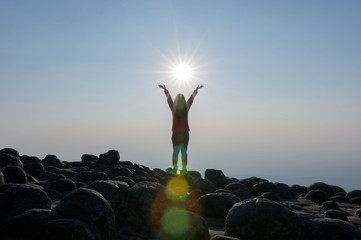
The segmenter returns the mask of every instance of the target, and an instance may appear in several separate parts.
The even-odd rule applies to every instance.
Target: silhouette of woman
[[[188,112],[193,102],[194,98],[197,94],[199,89],[203,87],[203,85],[199,85],[193,92],[187,103],[183,94],[179,93],[176,97],[174,103],[171,96],[165,86],[166,85],[157,85],[163,89],[167,99],[168,104],[172,112],[173,118],[172,131],[173,157],[172,155],[173,170],[175,174],[178,169],[178,160],[179,152],[181,152],[182,158],[182,173],[187,173],[187,148],[189,140],[189,133],[188,116]]]

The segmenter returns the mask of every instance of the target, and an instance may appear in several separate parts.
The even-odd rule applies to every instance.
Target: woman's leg
[[[181,150],[182,160],[182,171],[187,171],[187,147],[183,145],[181,145],[180,150]]]
[[[178,158],[180,149],[180,145],[173,145],[173,168],[176,172],[177,171],[178,165]]]

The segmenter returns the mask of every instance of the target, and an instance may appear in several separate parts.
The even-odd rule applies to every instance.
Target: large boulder
[[[210,181],[207,179],[199,178],[201,179],[196,180],[193,186],[194,188],[200,192],[200,195],[204,195],[206,194],[215,192],[216,188],[214,184]]]
[[[46,193],[42,190],[40,186],[29,184],[16,184],[8,188],[4,192],[0,194],[0,209],[8,215],[10,216],[14,216],[33,208],[50,209],[52,201],[51,200]]]
[[[36,209],[32,209],[21,214],[3,221],[0,225],[0,232],[1,238],[5,240],[15,239],[19,240],[32,239],[46,240],[44,239],[59,240],[72,240],[76,239],[87,240],[95,240],[87,224],[77,219],[69,219],[61,218],[61,216],[55,212],[50,210]]]
[[[308,185],[307,191],[309,192],[313,190],[318,190],[326,192],[329,197],[335,195],[335,193],[333,187],[325,183],[321,182],[317,182],[315,183],[314,183],[309,186]]]
[[[8,166],[3,169],[3,171],[5,183],[15,183],[24,184],[28,183],[28,179],[25,171],[21,168],[17,166]]]
[[[338,219],[322,218],[313,218],[305,220],[306,225],[306,229],[305,236],[304,240],[315,240],[313,239],[322,240],[357,240],[361,239],[361,232],[353,225],[347,222]]]
[[[76,185],[75,182],[69,179],[60,179],[50,182],[50,184],[49,188],[57,192],[62,196],[64,196],[69,193],[75,190],[76,189]]]
[[[98,163],[99,157],[94,155],[88,154],[83,154],[81,157],[81,161],[82,159],[81,163],[84,164],[91,161],[96,163],[97,161]]]
[[[119,163],[120,157],[120,155],[118,151],[114,150],[110,150],[106,153],[100,154],[99,159],[99,163],[102,164],[110,165]]]
[[[43,164],[39,162],[35,162],[35,163],[30,164],[26,166],[25,167],[26,172],[32,175],[45,173],[45,169]]]
[[[206,169],[205,172],[205,179],[208,179],[210,181],[216,186],[218,180],[225,177],[224,173],[220,170],[212,169]]]
[[[268,181],[263,181],[265,182],[260,182],[254,185],[251,189],[250,193],[254,196],[259,196],[263,194],[263,193],[270,192],[278,194],[278,189],[275,184]]]
[[[233,182],[235,183],[231,183],[226,186],[225,185],[225,189],[230,191],[235,195],[241,199],[246,199],[251,197],[249,190],[247,186],[239,182]]]
[[[288,208],[276,202],[266,199],[252,199],[237,203],[231,208],[227,216],[225,224],[225,235],[236,237],[243,240],[261,240],[265,239],[270,240],[303,240],[304,234],[304,223],[302,219]]]
[[[222,192],[220,193],[212,193],[201,196],[199,199],[200,206],[202,207],[202,215],[206,217],[217,218],[224,218],[226,217],[229,210],[230,209],[231,209],[234,204],[241,201],[238,197],[233,194],[229,193]]]
[[[2,169],[7,166],[17,166],[23,168],[23,165],[19,158],[15,157],[14,156],[7,153],[0,153],[0,169]]]
[[[20,156],[18,151],[12,148],[4,148],[0,150],[0,153],[3,153],[11,155],[15,157],[15,158],[19,158]]]
[[[129,187],[128,183],[111,180],[99,180],[94,182],[87,187],[96,191],[102,194],[103,196],[108,202],[114,211],[117,222],[126,222],[126,215],[129,210],[127,206],[128,197],[129,193]]]
[[[329,198],[329,197],[327,193],[323,191],[319,190],[312,190],[310,191],[309,191],[305,197],[306,198],[311,200],[314,201],[322,203],[330,199]]]
[[[43,159],[43,164],[46,166],[51,166],[59,168],[62,168],[63,166],[62,162],[61,161],[57,156],[53,155],[46,155],[45,159]]]
[[[353,190],[351,191],[346,194],[346,198],[349,199],[351,199],[357,197],[361,197],[361,190]]]
[[[59,214],[66,218],[76,218],[89,224],[92,230],[96,231],[95,238],[98,239],[112,239],[114,235],[115,227],[115,220],[114,213],[111,207],[107,201],[99,192],[89,189],[82,188],[71,192],[63,198],[60,202],[54,209]]]
[[[130,169],[123,167],[115,167],[113,168],[106,173],[110,176],[110,179],[113,179],[117,177],[122,176],[130,178],[133,178],[133,173]]]

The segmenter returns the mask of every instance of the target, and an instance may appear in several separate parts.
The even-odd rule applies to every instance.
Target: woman
[[[193,102],[194,98],[197,94],[199,89],[203,87],[203,85],[198,86],[193,92],[187,103],[183,94],[179,93],[176,97],[174,103],[171,97],[168,90],[166,89],[165,85],[159,85],[159,87],[163,89],[167,99],[168,104],[172,112],[173,118],[172,131],[173,155],[172,159],[173,165],[173,170],[175,174],[178,169],[178,158],[179,152],[181,152],[182,158],[182,173],[187,173],[187,148],[189,140],[189,133],[188,116],[188,112]]]

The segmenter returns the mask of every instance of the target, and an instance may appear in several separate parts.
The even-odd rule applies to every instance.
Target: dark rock
[[[163,216],[161,221],[164,225],[159,228],[159,232],[157,234],[157,239],[162,240],[176,239],[193,240],[209,240],[210,238],[207,222],[200,216],[192,212],[190,212],[178,207],[173,207],[168,210]]]
[[[314,201],[322,203],[330,199],[329,198],[329,197],[327,193],[323,191],[319,190],[312,190],[310,191],[309,191],[305,197],[306,198],[311,200]]]
[[[129,195],[129,187],[128,183],[111,180],[100,180],[94,182],[87,187],[96,191],[102,194],[102,195],[108,202],[114,211],[117,222],[126,222],[126,215],[128,211],[127,204],[128,199]]]
[[[0,194],[0,209],[9,215],[14,216],[19,214],[25,211],[33,208],[50,209],[51,203],[52,203],[49,197],[44,191],[40,189],[41,187],[35,185],[29,184],[17,184],[8,188],[7,190]]]
[[[354,190],[350,191],[350,192],[346,194],[346,198],[351,199],[357,197],[361,197],[361,190]]]
[[[85,189],[81,188],[71,192],[63,198],[60,202],[54,209],[58,213],[66,218],[76,218],[89,224],[93,230],[94,228],[97,234],[95,236],[96,239],[112,239],[114,235],[115,227],[115,220],[114,213],[111,207],[107,201],[99,192],[89,189]]]
[[[255,184],[252,188],[250,192],[253,196],[259,196],[263,194],[264,193],[268,192],[272,192],[277,194],[278,192],[278,191],[277,187],[272,183],[267,181],[263,181],[265,182],[262,182]]]
[[[350,198],[350,202],[353,204],[356,204],[361,205],[361,197],[355,197],[351,199]]]
[[[251,197],[249,190],[247,186],[239,182],[233,182],[235,183],[231,183],[226,186],[225,185],[225,189],[229,190],[235,195],[241,199],[246,199]]]
[[[69,240],[74,239],[95,240],[87,224],[77,219],[66,219],[62,218],[56,213],[50,210],[35,209],[24,212],[20,215],[10,218],[0,224],[0,230],[2,239],[14,239],[18,240],[27,239],[38,239],[43,240],[47,239],[56,240]],[[21,226],[21,231],[19,231],[19,226]]]
[[[133,167],[133,163],[129,161],[119,161],[119,164],[124,167],[131,168]]]
[[[348,214],[345,212],[340,210],[334,209],[332,209],[325,212],[325,217],[328,218],[339,219],[345,221],[349,222],[348,221],[347,216]]]
[[[17,166],[21,168],[23,168],[23,165],[21,161],[17,158],[9,154],[5,153],[0,153],[0,169],[2,169],[7,166]]]
[[[129,178],[133,178],[133,174],[131,170],[127,168],[123,167],[117,167],[113,168],[106,173],[110,176],[110,179],[113,179],[119,176],[124,176]]]
[[[309,219],[305,221],[306,225],[306,232],[304,240],[315,240],[313,239],[322,240],[345,240],[347,239],[352,240],[356,240],[361,239],[361,232],[353,225],[347,222],[340,220],[336,219],[324,218],[312,218],[314,219]]]
[[[224,218],[226,217],[229,210],[234,204],[241,201],[238,197],[233,194],[225,193],[209,193],[199,198],[200,206],[202,206],[202,215],[206,217],[217,218]]]
[[[36,178],[28,174],[26,174],[26,176],[28,180],[29,183],[35,183],[39,182]]]
[[[246,179],[242,179],[238,181],[240,183],[246,185],[249,190],[253,187],[254,183],[253,184],[250,180]]]
[[[286,184],[282,183],[276,183],[278,182],[274,183],[274,185],[275,185],[277,189],[277,193],[280,198],[287,199],[291,198],[294,194],[294,193],[293,189]]]
[[[34,156],[22,155],[20,158],[20,159],[24,165],[27,164],[38,163],[42,163],[42,162],[38,157]]]
[[[69,179],[59,179],[50,183],[50,188],[54,190],[63,194],[64,195],[69,193],[75,190],[76,189],[76,185],[75,182]]]
[[[123,176],[119,176],[111,180],[114,180],[127,183],[131,188],[135,183],[133,180],[128,177]]]
[[[46,172],[44,173],[38,174],[34,174],[33,177],[35,177],[37,180],[42,181],[54,181],[60,179],[65,179],[66,177],[64,175],[60,174],[58,174],[50,172]]]
[[[354,216],[359,217],[361,217],[361,208],[359,208],[359,209],[355,211]]]
[[[88,171],[82,171],[84,172],[80,172],[75,174],[70,178],[74,181],[82,182],[85,183],[90,180],[93,175],[94,174]]]
[[[70,178],[77,173],[74,168],[70,168],[66,169],[62,168],[64,169],[57,169],[59,170],[58,173],[59,174],[63,175],[67,178]]]
[[[345,196],[347,192],[342,188],[338,186],[333,185],[329,185],[332,187],[333,191],[335,194],[336,195],[341,195],[341,194]]]
[[[61,161],[57,156],[53,155],[46,155],[45,159],[43,159],[43,164],[46,166],[51,166],[59,168],[62,168],[63,166],[62,162]]]
[[[17,150],[10,148],[4,148],[0,150],[0,153],[3,153],[8,154],[15,157],[15,158],[19,158],[20,156],[19,157],[19,152]]]
[[[261,178],[253,176],[253,177],[248,178],[246,179],[253,183],[254,186],[256,183],[259,183],[267,181],[268,183],[268,180],[266,179]]]
[[[218,235],[216,235],[212,237],[211,240],[239,240],[239,239],[234,237],[228,236]]]
[[[3,171],[5,183],[20,183],[18,184],[28,183],[28,179],[25,171],[21,168],[17,166],[6,166],[8,167],[4,167]]]
[[[4,184],[5,183],[4,178],[4,176],[1,170],[0,171],[0,184]]]
[[[307,187],[298,185],[292,185],[291,188],[293,191],[295,195],[299,195],[307,193]]]
[[[60,174],[60,169],[58,167],[45,165],[44,167],[46,171],[53,173]]]
[[[81,163],[84,164],[88,162],[94,162],[94,163],[98,162],[99,159],[100,158],[94,155],[88,154],[83,154],[81,157],[81,161],[82,159]]]
[[[284,240],[288,239],[297,240],[303,240],[304,232],[304,224],[301,218],[286,207],[276,202],[266,199],[253,199],[237,203],[231,208],[227,216],[225,224],[225,235],[239,238],[240,239],[256,239],[279,240]]]
[[[263,194],[259,196],[259,198],[263,198],[278,202],[279,200],[280,202],[280,198],[276,193],[270,192],[267,192],[263,193]]]
[[[45,169],[42,163],[38,162],[37,162],[26,166],[25,168],[26,172],[27,172],[32,175],[35,174],[40,174],[45,172]]]
[[[106,153],[100,154],[99,159],[99,163],[102,164],[110,165],[119,163],[120,157],[119,152],[115,150],[110,150]]]
[[[329,209],[339,209],[339,206],[336,202],[332,201],[325,201],[322,205],[324,208]]]
[[[196,171],[189,171],[188,170],[187,175],[189,175],[195,179],[200,179],[201,177],[201,176],[200,172]]]
[[[331,197],[330,196],[330,200],[337,202],[343,203],[348,201],[348,199],[344,196],[340,195],[336,195]]]
[[[221,170],[211,169],[206,169],[205,172],[205,179],[209,180],[211,182],[216,186],[217,181],[220,179],[225,177],[225,176]]]
[[[98,173],[94,173],[89,180],[89,182],[93,182],[99,180],[109,180],[109,178],[107,174],[103,172],[96,172]]]
[[[309,192],[313,190],[319,190],[325,192],[326,192],[329,197],[335,195],[334,189],[329,185],[325,183],[321,182],[317,182],[312,184],[307,188],[308,193]]]
[[[234,195],[230,190],[224,189],[218,189],[213,193],[224,193],[233,194]]]
[[[209,193],[213,193],[216,189],[215,185],[210,181],[208,179],[204,179],[202,178],[200,179],[199,179],[195,182],[194,187],[195,189],[199,190],[201,195],[204,195]]]
[[[129,193],[128,210],[129,210],[128,214],[127,223],[131,226],[133,231],[145,234],[151,234],[151,226],[148,220],[152,219],[151,214],[151,209],[156,216],[159,213],[163,213],[164,201],[162,197],[159,201],[154,200],[159,193],[164,192],[165,189],[163,185],[156,183],[143,181],[138,183],[131,187]]]
[[[238,180],[234,178],[231,178],[226,176],[224,177],[219,178],[216,182],[216,187],[219,189],[223,188],[227,185],[231,183],[237,182]]]

